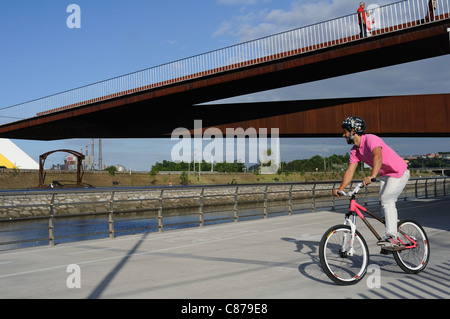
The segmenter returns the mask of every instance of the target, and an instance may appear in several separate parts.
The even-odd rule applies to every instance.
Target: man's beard
[[[350,145],[354,144],[354,138],[353,137],[355,136],[351,135],[350,137],[346,138],[347,143]]]

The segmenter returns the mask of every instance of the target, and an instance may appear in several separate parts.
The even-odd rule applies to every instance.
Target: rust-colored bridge
[[[403,17],[394,24],[378,28],[370,37],[359,39],[357,25],[353,29],[355,16],[350,16],[331,21],[345,27],[346,32],[336,35],[330,21],[187,59],[119,78],[70,91],[71,97],[67,98],[65,93],[9,108],[0,109],[0,117],[16,118],[14,122],[6,123],[0,126],[0,137],[36,140],[51,140],[73,138],[143,138],[168,137],[174,129],[181,127],[194,129],[194,119],[202,119],[204,128],[215,126],[225,132],[225,128],[270,128],[279,128],[280,137],[303,137],[336,136],[342,133],[338,124],[348,115],[357,115],[367,120],[370,132],[386,136],[450,136],[450,94],[375,97],[237,104],[201,104],[225,98],[293,85],[449,54],[450,50],[449,34],[450,30],[448,0],[446,7],[442,7],[442,13],[430,22],[412,17]],[[13,115],[5,113],[15,109],[32,110],[33,114],[25,115]],[[394,4],[406,7],[398,11],[406,12],[411,2],[405,1]],[[249,57],[235,63],[235,57],[245,54]],[[268,52],[269,47],[278,47],[277,51]],[[94,91],[98,94],[93,96],[83,95]],[[383,18],[384,12],[381,7],[379,14]],[[387,6],[386,12],[392,11],[392,7]]]

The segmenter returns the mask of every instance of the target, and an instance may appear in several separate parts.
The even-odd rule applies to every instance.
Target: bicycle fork
[[[345,225],[350,226],[351,231],[350,234],[346,233],[344,233],[343,242],[340,251],[341,257],[353,256],[354,252],[354,241],[356,234],[356,214],[355,214],[351,212],[347,214],[346,213],[345,224]],[[350,219],[351,215],[354,218]]]

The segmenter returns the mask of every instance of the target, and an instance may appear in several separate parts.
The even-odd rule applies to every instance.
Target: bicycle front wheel
[[[410,274],[415,274],[420,272],[425,269],[428,263],[430,255],[430,246],[427,235],[422,227],[417,222],[410,220],[404,220],[399,223],[398,232],[399,238],[404,242],[406,247],[412,245],[412,240],[416,241],[416,247],[406,249],[394,252],[393,255],[395,260],[401,269]]]
[[[337,225],[330,228],[323,236],[320,243],[319,252],[320,263],[327,276],[334,282],[340,285],[349,285],[356,284],[365,276],[369,261],[369,251],[365,240],[357,230],[353,245],[354,250],[353,253],[349,252],[350,247],[351,233],[350,226],[342,225]]]

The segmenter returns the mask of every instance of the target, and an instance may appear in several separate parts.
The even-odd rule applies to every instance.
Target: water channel
[[[39,218],[26,218],[0,222],[0,251],[14,249],[49,245],[49,217],[41,217]],[[87,240],[106,238],[110,237],[108,213],[87,216],[53,217],[55,244],[59,244]],[[115,214],[114,219],[114,236],[117,237],[149,232],[160,232],[157,209],[148,211],[126,212]],[[199,207],[190,208],[164,209],[162,230],[167,231],[192,227],[200,227]],[[234,205],[224,205],[205,208],[203,215],[203,226],[232,222],[236,221]],[[264,210],[263,203],[241,204],[239,210],[238,221],[243,221],[264,218]],[[274,205],[267,207],[267,217],[281,216],[289,214],[289,203],[285,201],[280,201]],[[302,200],[293,202],[294,209],[293,214],[297,214],[306,211],[311,211],[311,200]]]

